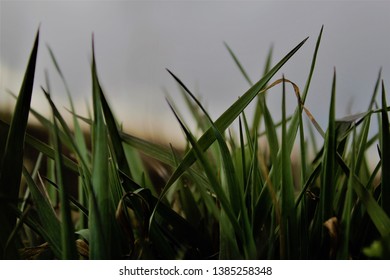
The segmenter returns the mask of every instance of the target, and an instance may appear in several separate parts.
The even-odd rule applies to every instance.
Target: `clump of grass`
[[[201,103],[177,76],[168,70],[180,86],[184,98],[201,134],[198,139],[190,130],[173,102],[166,99],[187,139],[186,150],[180,151],[138,138],[122,131],[109,106],[99,80],[93,45],[91,70],[92,90],[92,111],[89,117],[80,117],[74,108],[69,88],[52,50],[48,48],[57,71],[69,95],[72,130],[52,100],[49,83],[42,90],[52,111],[51,120],[30,108],[30,104],[39,39],[37,35],[11,122],[0,121],[1,128],[7,140],[0,142],[0,192],[2,202],[0,206],[0,253],[2,258],[67,259],[345,259],[389,258],[390,227],[389,124],[385,87],[379,75],[367,112],[339,119],[335,119],[336,73],[334,71],[327,129],[323,130],[305,105],[315,67],[322,35],[322,28],[318,37],[306,83],[303,91],[293,82],[284,77],[271,82],[277,72],[301,47],[307,39],[303,40],[275,65],[271,67],[272,49],[268,55],[263,77],[254,84],[230,47],[226,47],[251,88],[214,121]],[[282,99],[281,107],[282,119],[276,123],[267,107],[266,92],[281,89]],[[161,187],[156,185],[144,157],[168,167],[172,172]],[[33,114],[47,130],[49,140],[44,142],[26,133],[28,113]],[[23,149],[26,144],[40,153],[33,168],[30,172],[23,164]],[[297,105],[293,115],[286,115],[286,95],[290,84],[296,97]],[[367,150],[377,144],[379,159],[373,170],[369,168]],[[300,168],[292,169],[291,156],[293,149],[299,142],[300,146],[298,159]],[[244,110],[252,102],[256,102],[256,110],[250,123]],[[315,130],[324,138],[320,149],[313,135]],[[379,124],[377,133],[370,131],[373,117]],[[239,132],[235,135],[229,129],[234,122],[238,122]],[[267,139],[268,153],[259,143],[260,137]],[[85,123],[91,128],[87,135],[82,131],[80,123]],[[71,175],[77,181],[71,185],[64,180]],[[310,119],[309,129],[304,126],[303,118]],[[375,100],[381,90],[381,104]],[[314,149],[314,157],[310,157],[309,149]]]

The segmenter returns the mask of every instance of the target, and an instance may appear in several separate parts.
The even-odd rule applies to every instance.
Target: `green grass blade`
[[[124,132],[120,132],[121,137],[124,143],[134,148],[148,156],[158,160],[172,167],[176,166],[174,159],[171,152],[168,148],[137,137]]]
[[[352,173],[350,169],[339,154],[337,154],[336,159],[338,163],[347,177],[352,176],[353,178],[353,188],[355,192],[367,210],[367,212],[378,231],[383,237],[390,233],[390,219],[388,215],[384,211],[378,203],[373,196],[364,186],[356,175]]]
[[[55,159],[54,163],[57,182],[59,188],[61,211],[61,218],[63,226],[62,231],[62,259],[78,259],[77,248],[76,250],[74,228],[71,217],[71,213],[69,200],[68,187],[64,185],[62,177],[64,164],[63,165],[63,160],[60,138],[59,129],[55,115],[55,108],[52,106],[53,114],[53,122],[54,132],[52,136],[55,153]],[[73,115],[74,130],[76,134],[76,140],[85,162],[87,159],[87,151],[84,139],[77,119]],[[74,106],[71,97],[68,85],[51,48],[47,45],[48,50],[54,65],[65,87],[69,100],[72,111],[74,112]],[[82,188],[79,188],[80,200],[84,203]],[[81,215],[81,223],[85,223],[83,221],[84,215]],[[68,134],[66,138],[71,139],[73,136]],[[48,92],[50,92],[49,84],[47,78]]]
[[[57,122],[53,113],[53,117],[54,131],[53,135],[55,154],[55,165],[56,177],[57,185],[59,185],[59,193],[61,209],[60,210],[62,225],[61,235],[62,259],[67,260],[74,259],[78,259],[77,251],[75,241],[74,229],[71,217],[71,213],[69,200],[68,187],[64,185],[63,180],[63,170],[64,166],[61,151],[61,144],[59,140]]]
[[[305,85],[301,98],[302,99],[302,103],[304,104],[310,87],[311,82],[315,67],[317,59],[318,52],[320,45],[323,32],[324,26],[322,26],[316,42],[315,50],[313,54],[312,61],[309,73],[308,78]]]
[[[290,154],[288,150],[287,143],[286,113],[285,90],[285,82],[283,82],[282,112],[282,135],[281,158],[281,195],[281,208],[282,220],[280,226],[280,238],[281,242],[280,246],[281,254],[281,258],[285,258],[289,259],[293,258],[297,250],[294,248],[298,239],[297,233],[295,205],[293,177],[292,179]]]
[[[266,119],[266,132],[269,139],[270,147],[271,151],[275,151],[271,154],[276,154],[279,148],[273,144],[277,143],[277,141],[275,142],[276,137],[276,133],[274,127],[272,118],[267,106],[265,104],[265,97],[266,92],[258,96],[258,100],[254,116],[252,128],[252,135],[254,130],[258,130],[261,118],[263,113]],[[253,86],[253,83],[246,72],[244,68],[237,57],[229,46],[225,42],[225,45],[238,68],[250,86]],[[271,48],[268,54],[264,71],[263,76],[265,76],[269,72],[271,65],[272,51],[273,49]]]
[[[348,181],[347,190],[343,210],[340,225],[341,223],[341,235],[342,241],[340,242],[340,246],[337,257],[340,259],[349,259],[349,253],[351,230],[351,215],[353,203],[353,176],[349,176]],[[351,170],[352,174],[356,174],[356,163],[357,145],[354,140],[356,136],[356,129],[355,127],[352,144],[351,159]]]
[[[277,64],[261,79],[230,107],[215,121],[215,125],[218,130],[222,132],[226,130],[227,128],[238,116],[257,95],[265,86],[268,82],[276,73],[302,46],[306,42],[307,38],[306,38],[291,51]],[[166,191],[183,173],[183,172],[195,162],[196,158],[193,150],[190,150],[175,171],[169,180],[166,185]],[[208,129],[201,137],[198,141],[200,146],[203,151],[207,149],[215,140],[212,129]],[[174,76],[175,79],[181,84],[182,84],[178,79]]]
[[[316,137],[315,135],[313,126],[309,125],[308,128],[309,132],[310,142],[312,146],[312,154],[314,155],[318,154],[319,151]]]
[[[54,159],[54,149],[45,143],[36,138],[28,133],[26,133],[25,140],[26,144],[30,145],[30,146],[38,151],[43,153],[43,154],[51,159]],[[78,173],[78,168],[77,163],[76,163],[68,157],[64,157],[64,165],[71,170],[77,173]],[[9,125],[1,120],[0,121],[0,127],[5,130],[3,131],[8,131],[9,129]]]
[[[185,91],[181,86],[179,89],[183,97],[188,109],[196,123],[198,128],[203,132],[205,132],[209,127],[209,125],[206,118],[203,113],[199,111],[199,109],[191,100],[187,95]],[[169,98],[171,105],[174,105],[171,98],[170,100]],[[176,112],[178,112],[178,111],[175,107]]]
[[[307,141],[305,140],[304,125],[302,117],[302,114],[298,114],[299,124],[299,133],[300,153],[300,162],[301,170],[300,174],[301,182],[305,181],[307,177],[307,155],[308,151],[307,146]],[[300,106],[299,101],[298,99],[298,107]]]
[[[311,253],[317,258],[329,257],[327,250],[326,237],[327,232],[323,224],[334,216],[333,208],[336,177],[335,179],[336,171],[335,173],[336,166],[335,161],[337,152],[336,139],[335,103],[336,85],[336,72],[334,69],[331,98],[328,121],[328,128],[325,135],[325,143],[322,152],[320,198],[319,205],[316,212],[311,231],[311,245],[314,251]]]
[[[79,147],[79,153],[75,155],[78,157],[80,162],[90,162],[90,153],[87,147],[86,141],[82,130],[79,123],[78,119],[75,115],[75,110],[71,96],[69,94],[69,98],[72,112],[73,118],[74,140],[77,147]],[[82,187],[84,182],[81,175],[78,179],[78,196],[80,203],[84,205],[88,205],[88,200],[85,188]],[[87,227],[87,221],[86,216],[80,213],[80,218],[77,223],[76,228],[82,229]]]
[[[124,173],[131,178],[131,172],[130,167],[126,159],[126,156],[123,148],[122,141],[114,116],[102,91],[100,89],[100,97],[104,118],[107,124],[108,134],[109,132],[111,143],[111,148],[115,157],[115,161],[118,165],[118,168]]]
[[[61,70],[54,54],[54,53],[48,44],[46,44],[46,46],[49,52],[49,54],[54,65],[56,69],[56,70],[60,76],[60,77],[66,88],[67,93],[69,94],[70,92],[69,90],[62,71]]]
[[[91,259],[110,259],[111,231],[112,227],[111,225],[112,217],[110,199],[108,173],[108,160],[109,156],[108,152],[107,133],[102,110],[101,99],[101,90],[96,71],[95,57],[93,46],[92,65],[92,79],[93,101],[93,113],[94,115],[92,141],[93,147],[92,170],[92,192],[89,197],[90,199],[90,214],[89,218],[90,240],[89,246]]]
[[[59,135],[61,140],[65,143],[68,148],[72,148],[70,144],[69,143],[68,135],[71,135],[71,131],[67,126],[66,122],[65,121],[61,116],[58,110],[51,99],[50,95],[50,91],[47,90],[42,87],[41,88],[51,107],[54,108],[55,114],[57,118],[60,122],[62,127],[63,126],[66,133],[65,133],[61,130],[59,130]],[[53,124],[50,120],[45,117],[32,108],[30,108],[30,113],[40,122],[42,126],[52,130],[54,129]],[[16,95],[11,92],[9,92],[10,95],[16,99]]]
[[[254,132],[259,130],[260,122],[261,122],[262,112],[264,112],[269,111],[267,106],[265,106],[265,99],[266,93],[265,91],[263,95],[258,95],[257,99],[257,103],[253,119],[252,128],[252,135],[255,135]],[[272,56],[273,52],[273,47],[271,47],[267,56],[266,63],[264,69],[263,76],[267,74],[269,71],[271,67]]]
[[[4,230],[3,235],[7,236],[11,233],[7,231],[16,225],[16,217],[14,213],[9,211],[8,205],[16,206],[19,193],[19,191],[23,160],[23,151],[25,135],[27,125],[30,106],[34,82],[35,70],[38,49],[39,37],[39,31],[38,29],[33,48],[29,60],[22,85],[19,94],[13,114],[10,127],[8,134],[3,156],[0,160],[0,195],[4,200],[0,205],[0,212],[5,213],[5,220],[1,216],[0,224],[4,225]],[[5,241],[2,237],[0,243],[0,256],[2,256],[4,252]],[[13,250],[11,258],[17,257],[17,252]]]
[[[386,93],[383,81],[382,82],[382,113],[381,115],[382,119],[381,126],[382,124],[381,143],[381,165],[382,170],[381,181],[381,187],[382,191],[381,204],[385,212],[390,216],[390,132],[389,119],[387,111]]]
[[[248,174],[246,175],[245,196],[245,201],[248,209],[248,213],[249,219],[252,229],[252,233],[255,239],[256,235],[254,234],[255,230],[258,226],[258,221],[255,221],[254,215],[256,198],[258,197],[261,190],[261,186],[264,185],[260,177],[259,172],[258,153],[258,148],[257,141],[253,141],[253,148],[254,154],[249,154],[250,156],[248,163],[249,163],[248,170]],[[259,257],[259,254],[256,255]]]
[[[377,94],[379,90],[380,85],[381,83],[382,69],[380,69],[378,75],[378,77],[375,84],[373,94],[371,98],[370,104],[369,105],[368,110],[372,110],[374,107]]]
[[[232,50],[226,42],[224,42],[224,44],[228,51],[231,56],[238,67],[240,71],[250,86],[254,85],[253,84],[253,83],[240,62]]]
[[[369,130],[371,121],[371,114],[364,119],[362,128],[359,136],[357,136],[357,140],[358,144],[357,149],[356,166],[356,170],[355,171],[356,175],[360,174],[360,171],[364,164],[365,156],[364,158],[365,153],[369,147],[367,139],[368,139]]]
[[[325,142],[324,153],[322,163],[323,168],[322,171],[321,187],[320,200],[320,223],[322,224],[333,216],[333,202],[335,187],[335,172],[336,164],[335,166],[336,146],[336,126],[335,122],[336,84],[336,73],[334,70],[330,108],[329,113],[328,128],[326,133]]]
[[[245,156],[246,151],[243,132],[242,123],[241,118],[239,118],[239,130],[240,148],[240,152],[241,158],[240,156],[241,163],[242,183],[245,188],[247,187],[248,183],[248,177],[246,165],[247,164],[246,159],[246,154]]]

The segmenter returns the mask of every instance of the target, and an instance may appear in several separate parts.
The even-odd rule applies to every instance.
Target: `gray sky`
[[[303,90],[320,27],[324,24],[324,32],[311,88],[307,101],[307,106],[325,129],[326,123],[333,71],[334,66],[337,72],[337,116],[342,117],[349,113],[364,112],[367,108],[380,67],[384,67],[382,75],[387,86],[390,76],[390,39],[389,35],[390,19],[390,2],[360,1],[176,1],[0,1],[0,106],[13,106],[13,101],[8,97],[5,88],[18,93],[37,28],[40,24],[41,37],[32,107],[46,113],[49,108],[39,88],[44,84],[44,69],[48,70],[55,102],[60,107],[68,107],[67,97],[48,54],[46,43],[52,48],[64,73],[80,113],[85,114],[86,100],[90,101],[91,89],[90,69],[91,51],[91,34],[94,33],[98,73],[104,90],[117,116],[128,130],[142,130],[171,140],[180,129],[165,101],[164,87],[181,107],[182,101],[176,84],[164,68],[171,69],[190,89],[198,93],[213,117],[217,117],[248,89],[248,85],[238,70],[223,44],[227,42],[234,51],[254,82],[259,78],[263,70],[265,58],[270,46],[274,46],[274,64],[308,35],[310,39],[273,79],[281,78],[283,73]],[[275,119],[280,120],[280,110],[281,86],[271,91],[268,98],[271,112],[275,112]],[[289,105],[292,112],[296,102],[290,89]]]

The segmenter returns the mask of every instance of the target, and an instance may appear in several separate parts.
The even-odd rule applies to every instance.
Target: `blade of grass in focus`
[[[345,200],[340,223],[341,231],[341,239],[339,252],[336,258],[343,259],[348,259],[349,257],[350,242],[351,230],[351,218],[353,203],[353,184],[352,175],[348,179],[346,195],[345,196]],[[356,172],[356,142],[352,140],[351,163],[350,162],[351,171],[354,175]],[[354,130],[353,140],[356,136],[356,129]]]
[[[93,153],[92,162],[92,191],[89,195],[89,206],[90,210],[89,221],[90,239],[89,246],[91,259],[110,259],[110,248],[111,232],[112,228],[111,223],[112,221],[110,200],[108,176],[108,151],[107,134],[101,104],[100,93],[101,89],[96,71],[95,56],[94,46],[92,44],[92,66],[91,70],[92,74],[93,110],[94,117],[92,127],[92,137]]]
[[[18,258],[18,254],[16,250],[16,245],[13,241],[10,248],[5,248],[5,241],[8,237],[16,223],[16,217],[14,213],[8,209],[9,205],[16,206],[19,194],[20,181],[21,177],[23,161],[23,151],[25,135],[34,83],[35,69],[37,57],[39,40],[39,29],[38,29],[25,74],[24,78],[15,107],[7,137],[6,145],[0,161],[0,196],[3,201],[0,205],[0,223],[3,229],[0,238],[0,257],[13,258]]]
[[[281,158],[281,196],[281,208],[282,220],[280,226],[280,251],[281,258],[293,259],[296,258],[297,246],[296,248],[298,238],[297,234],[296,218],[296,214],[294,210],[295,206],[293,178],[291,173],[290,156],[287,146],[287,137],[286,119],[285,82],[283,77],[282,113],[282,135]]]
[[[61,240],[62,254],[61,258],[65,260],[78,259],[77,251],[75,243],[74,226],[71,217],[71,213],[68,187],[64,185],[63,176],[63,172],[64,166],[62,156],[62,151],[61,144],[59,140],[58,131],[57,121],[53,114],[53,121],[54,127],[53,136],[55,152],[55,161],[56,181],[59,186],[59,200],[61,207],[61,222],[62,226],[61,231]]]
[[[387,107],[386,94],[384,84],[382,80],[382,113],[381,111],[382,122],[381,137],[382,135],[381,144],[381,165],[382,170],[381,183],[381,193],[382,195],[381,200],[381,204],[383,209],[386,214],[390,217],[390,175],[389,177],[390,171],[390,128],[388,115],[387,111]]]
[[[324,248],[327,247],[326,241],[326,228],[323,226],[325,222],[332,218],[334,214],[333,209],[333,205],[335,182],[335,172],[336,142],[335,117],[335,105],[336,83],[336,71],[334,70],[332,86],[331,100],[330,105],[328,123],[328,128],[325,137],[325,141],[322,156],[321,184],[319,208],[317,210],[312,227],[311,242],[311,246],[315,250],[314,254],[323,255],[324,253]]]

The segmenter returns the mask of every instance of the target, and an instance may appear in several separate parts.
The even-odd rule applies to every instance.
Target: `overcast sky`
[[[60,107],[68,107],[66,95],[48,54],[46,44],[52,48],[67,80],[73,96],[81,113],[85,114],[86,101],[90,102],[91,88],[90,70],[91,52],[91,37],[94,32],[98,73],[104,91],[118,117],[128,129],[140,129],[170,138],[172,131],[181,131],[165,101],[165,88],[180,106],[182,103],[177,86],[165,68],[171,69],[190,89],[199,94],[213,117],[217,117],[248,89],[248,85],[235,65],[223,43],[227,42],[234,51],[253,80],[257,81],[262,73],[267,52],[272,45],[274,64],[306,37],[310,36],[308,41],[273,79],[281,78],[283,74],[303,89],[309,69],[316,39],[323,24],[324,30],[312,86],[307,101],[307,106],[325,129],[334,66],[337,72],[337,116],[342,117],[349,113],[366,111],[380,67],[386,85],[390,85],[390,16],[390,2],[360,1],[211,1],[0,1],[0,105],[10,107],[14,104],[5,91],[9,89],[17,94],[19,90],[36,31],[40,25],[40,42],[35,87],[32,106],[45,113],[49,108],[39,88],[44,84],[44,69],[48,70],[55,102]],[[271,91],[268,100],[277,121],[280,117],[281,86]],[[289,100],[291,113],[296,103],[292,93]]]

